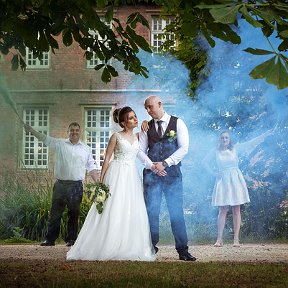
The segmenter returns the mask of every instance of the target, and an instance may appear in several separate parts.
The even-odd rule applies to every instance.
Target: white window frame
[[[47,146],[45,146],[43,142],[39,140],[34,136],[30,133],[23,132],[22,157],[22,168],[47,169],[49,161],[48,154],[49,156],[49,150]],[[23,107],[23,121],[28,124],[37,131],[46,135],[49,135],[49,107]]]
[[[153,49],[153,52],[158,53],[162,51],[160,47],[165,41],[168,36],[171,39],[175,40],[175,37],[173,33],[168,33],[164,31],[166,26],[172,22],[173,18],[174,17],[161,18],[158,16],[152,16],[151,31],[151,45]]]
[[[104,61],[99,59],[94,51],[92,51],[93,54],[90,60],[87,60],[86,68],[90,69],[94,69],[95,66],[100,64],[104,64],[106,62]],[[98,31],[90,30],[89,29],[89,34],[95,39],[99,41],[103,41],[106,39],[103,39],[100,35]],[[111,30],[112,26],[112,22],[106,22],[106,21],[102,19],[102,21],[104,21],[107,27],[108,26]],[[111,64],[111,58],[108,63]],[[89,48],[88,51],[91,51]]]
[[[28,47],[26,47],[26,55],[25,62],[26,60],[27,69],[48,69],[50,66],[50,52],[43,52],[42,55],[42,60],[38,59]]]
[[[93,158],[95,159],[97,167],[100,168],[103,164],[105,153],[111,134],[111,116],[112,106],[108,105],[100,106],[86,107],[84,108],[85,120],[84,126],[85,126],[84,140],[87,145],[91,147],[92,151]]]

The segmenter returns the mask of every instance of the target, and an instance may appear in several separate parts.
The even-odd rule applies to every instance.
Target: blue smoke
[[[182,165],[184,192],[184,206],[186,213],[186,225],[194,227],[189,233],[189,237],[193,242],[197,237],[197,233],[207,234],[207,239],[216,236],[216,222],[217,209],[210,205],[214,179],[205,169],[202,165],[202,160],[209,151],[217,145],[219,132],[226,129],[230,130],[234,143],[247,141],[276,126],[277,128],[274,135],[269,137],[247,158],[242,159],[240,168],[245,174],[250,194],[254,192],[255,178],[264,173],[268,175],[265,179],[270,183],[268,188],[282,197],[288,182],[282,179],[287,169],[283,163],[288,156],[282,154],[287,152],[287,103],[288,89],[280,90],[262,80],[254,80],[250,78],[249,73],[253,68],[272,56],[255,56],[243,51],[247,47],[271,50],[271,48],[259,29],[252,28],[245,22],[240,22],[239,33],[243,42],[239,45],[235,45],[216,40],[216,48],[209,49],[208,68],[210,72],[209,78],[199,88],[196,92],[197,101],[192,101],[187,92],[189,81],[189,75],[185,66],[173,57],[168,55],[151,55],[144,53],[139,54],[141,61],[149,70],[149,79],[135,77],[132,85],[126,88],[132,89],[141,87],[146,93],[136,92],[131,96],[127,96],[127,104],[133,107],[138,116],[139,120],[150,119],[143,106],[146,96],[157,93],[163,100],[165,109],[167,112],[183,119],[188,127],[190,135],[190,147],[188,155],[182,160]],[[271,43],[277,48],[279,41],[275,38]],[[270,166],[266,168],[269,157],[274,160]],[[266,159],[263,163],[257,158]]]

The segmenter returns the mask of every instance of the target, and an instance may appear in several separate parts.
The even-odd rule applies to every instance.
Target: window
[[[92,51],[92,55],[93,54],[90,60],[87,60],[87,68],[92,69],[97,65],[102,64],[105,62],[99,59],[94,51]],[[96,31],[90,30],[89,33],[94,39],[100,41],[104,41],[104,39],[99,35],[98,31]],[[103,20],[108,28],[109,26],[110,30],[112,26],[111,22],[105,22],[102,18],[102,22]],[[91,51],[90,48],[89,51]]]
[[[105,151],[109,141],[110,135],[110,115],[111,107],[94,107],[92,108],[87,108],[85,111],[85,138],[86,144],[92,148],[92,153],[97,165],[97,167],[101,167],[103,163],[104,159]]]
[[[48,168],[48,148],[40,141],[30,133],[26,133],[24,130],[23,140],[24,138],[23,145],[23,162],[22,164],[24,168]],[[23,112],[23,121],[28,124],[36,130],[43,134],[48,135],[49,112],[48,108],[25,108]]]
[[[49,64],[50,60],[49,52],[43,52],[42,54],[42,58],[41,60],[36,57],[33,52],[34,51],[29,50],[29,48],[26,48],[26,64],[28,69],[44,69],[42,68],[46,69],[49,68]]]
[[[175,40],[175,38],[174,34],[170,33],[165,33],[164,29],[167,25],[171,23],[173,19],[172,17],[166,18],[168,19],[163,19],[159,17],[152,17],[151,34],[151,46],[153,47],[153,51],[157,53],[162,51],[161,50],[161,46],[165,41],[166,40]]]

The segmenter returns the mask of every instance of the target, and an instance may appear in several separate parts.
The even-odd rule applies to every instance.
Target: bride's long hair
[[[127,106],[126,106],[122,108],[116,108],[113,112],[113,120],[114,122],[119,124],[120,126],[120,127],[124,128],[123,122],[126,123],[128,119],[128,114],[129,112],[133,112],[135,113],[133,109],[131,107]]]

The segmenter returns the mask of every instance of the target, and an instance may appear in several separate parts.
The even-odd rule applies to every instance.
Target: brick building
[[[37,130],[55,137],[67,137],[67,127],[70,122],[75,121],[79,122],[83,130],[82,140],[92,147],[93,154],[99,167],[101,167],[106,146],[112,132],[116,129],[111,118],[112,112],[115,107],[129,104],[127,98],[139,95],[144,98],[153,91],[134,85],[133,89],[126,89],[133,80],[134,75],[116,66],[120,76],[113,79],[110,83],[106,84],[101,81],[101,73],[92,69],[100,61],[96,57],[89,61],[82,57],[84,53],[76,42],[71,47],[65,47],[59,40],[60,49],[55,53],[45,53],[42,61],[33,58],[33,54],[28,51],[26,57],[27,70],[24,72],[20,70],[16,71],[11,71],[11,53],[6,57],[2,57],[0,65],[3,74],[4,74],[8,89],[24,122],[28,123]],[[1,169],[8,168],[18,172],[30,170],[37,170],[45,173],[53,171],[53,153],[33,136],[25,134],[20,121],[0,96],[0,117],[1,121],[0,156]],[[148,21],[150,25],[150,31],[145,27],[139,26],[138,31],[153,47],[156,52],[162,41],[156,36],[163,31],[167,21],[159,18],[160,10],[156,6],[144,5],[142,6],[127,6],[119,7],[114,15],[124,24],[127,18],[132,12],[139,11]],[[112,61],[112,65],[118,64]]]

